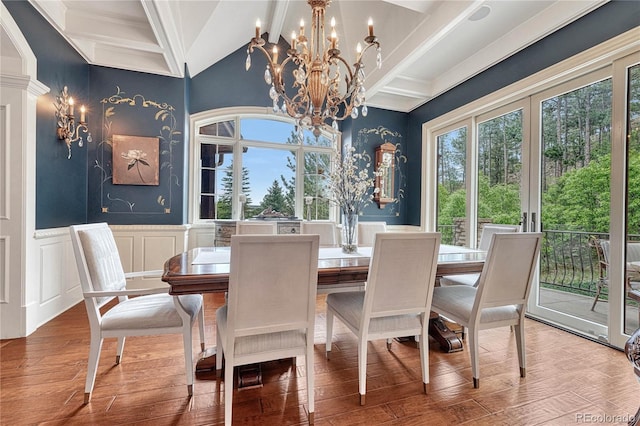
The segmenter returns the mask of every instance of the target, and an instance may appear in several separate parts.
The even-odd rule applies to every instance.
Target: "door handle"
[[[534,212],[532,212],[531,215],[532,222],[531,227],[531,232],[536,232],[536,213]]]

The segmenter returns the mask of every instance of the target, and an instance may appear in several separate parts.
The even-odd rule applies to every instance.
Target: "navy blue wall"
[[[256,50],[251,55],[252,64],[249,71],[245,71],[246,51],[248,46],[243,46],[222,60],[192,78],[190,82],[190,104],[191,114],[213,109],[237,106],[254,106],[271,107],[272,102],[268,95],[269,87],[264,80],[266,61],[263,54]],[[400,169],[396,173],[396,186],[407,185],[406,164],[399,156],[404,154],[404,136],[407,124],[407,114],[373,108],[369,108],[368,117],[360,117],[355,120],[348,119],[340,123],[344,144],[351,143],[358,146],[358,151],[366,151],[373,157],[374,148],[387,141],[400,144],[398,151]],[[406,219],[406,210],[404,198],[399,198],[397,203],[390,204],[380,210],[375,202],[365,208],[360,220],[385,220],[391,224],[403,224]],[[282,53],[289,47],[281,37],[278,48]],[[368,130],[364,135],[362,130]],[[376,133],[375,129],[382,129]],[[267,51],[271,49],[270,44]]]
[[[94,136],[95,142],[88,147],[89,183],[89,196],[87,205],[89,222],[105,221],[115,224],[181,224],[184,220],[184,199],[186,195],[185,168],[186,145],[184,141],[185,121],[185,80],[181,79],[95,66],[90,67],[91,94],[93,115],[98,130]],[[112,176],[114,162],[125,162],[120,151],[112,149],[113,135],[136,136],[158,138],[159,154],[159,185],[113,185]]]
[[[371,167],[374,168],[375,156],[375,149],[383,143],[388,142],[396,146],[395,177],[394,181],[396,202],[387,204],[381,209],[375,202],[371,202],[363,211],[360,220],[365,221],[385,221],[389,224],[405,224],[407,213],[405,198],[408,185],[407,176],[408,161],[419,161],[419,159],[407,159],[406,154],[406,147],[408,142],[405,137],[407,126],[407,114],[369,107],[367,117],[361,115],[355,120],[349,119],[345,121],[342,129],[343,133],[343,140],[345,144],[349,143],[359,152],[365,152],[372,157]]]
[[[87,104],[89,100],[89,67],[83,59],[48,23],[27,1],[2,1],[25,37],[37,59],[37,79],[50,88],[50,92],[40,97],[37,103],[36,158],[36,228],[40,229],[66,226],[70,224],[86,222],[87,214],[87,152],[85,139],[85,148],[78,148],[77,143],[72,145],[72,158],[67,160],[68,152],[65,142],[57,139],[54,102],[64,86],[68,86],[68,90],[77,105]],[[90,123],[93,132],[95,123]],[[89,121],[93,118],[89,112]]]
[[[640,7],[636,1],[613,0],[564,28],[554,33],[460,85],[448,91],[411,112],[408,119],[407,139],[416,143],[408,144],[408,157],[417,160],[422,156],[421,131],[422,124],[466,104],[522,79],[633,28],[640,24]],[[408,217],[407,224],[419,224],[420,220],[421,165],[419,161],[410,161],[409,166]]]
[[[186,222],[188,127],[188,115],[211,109],[234,106],[271,106],[263,76],[266,62],[257,51],[252,56],[252,68],[245,72],[246,46],[191,79],[178,79],[88,65],[27,1],[2,1],[25,36],[38,60],[38,80],[51,87],[51,93],[39,98],[36,137],[37,159],[36,228],[41,229],[102,220],[118,224],[177,224]],[[640,8],[632,1],[612,1],[565,28],[553,34],[408,114],[370,108],[368,116],[342,122],[343,141],[359,144],[370,154],[385,138],[380,134],[393,135],[391,143],[400,144],[401,162],[398,170],[407,176],[396,178],[396,190],[402,194],[401,202],[380,210],[373,204],[366,209],[363,220],[386,220],[390,223],[419,224],[421,172],[421,127],[423,123],[534,73],[636,26],[640,23]],[[113,107],[110,134],[159,137],[162,145],[160,179],[158,186],[113,185],[110,180],[111,152],[109,135],[105,134],[105,114],[108,107]],[[73,145],[72,158],[68,161],[66,145],[55,137],[54,98],[66,84],[79,105],[85,102],[90,107],[87,116],[94,141],[83,148]],[[133,99],[135,105],[118,104],[118,98]],[[152,103],[142,109],[143,99]],[[281,38],[281,49],[288,47]]]
[[[217,63],[192,77],[190,93],[190,108],[192,114],[208,110],[236,106],[259,106],[270,107],[272,102],[268,95],[269,87],[264,80],[264,75],[266,64],[266,59],[262,53],[256,50],[251,54],[252,64],[249,70],[245,72],[245,66],[247,46],[243,46]],[[279,49],[283,53],[289,46],[280,38]],[[268,38],[265,34],[263,38]]]

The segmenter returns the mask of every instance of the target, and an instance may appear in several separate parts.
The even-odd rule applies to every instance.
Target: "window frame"
[[[200,219],[201,177],[202,168],[200,159],[201,151],[200,147],[204,143],[213,143],[232,146],[233,169],[232,171],[234,183],[240,181],[242,170],[242,156],[244,147],[252,147],[292,151],[296,152],[295,217],[303,218],[305,206],[304,201],[304,153],[313,152],[327,153],[332,156],[335,152],[339,152],[341,145],[341,136],[339,132],[334,139],[333,131],[328,125],[323,128],[323,135],[332,141],[332,146],[321,146],[304,144],[290,145],[279,142],[268,142],[241,138],[241,120],[250,118],[285,122],[294,126],[295,120],[280,114],[274,114],[269,108],[257,107],[231,107],[209,110],[191,115],[190,120],[190,133],[192,142],[189,147],[189,156],[190,160],[189,177],[188,221],[192,224],[199,224],[210,223],[220,220],[240,220],[240,214],[237,203],[232,203],[232,212],[231,219]],[[199,128],[221,121],[235,121],[235,133],[234,137],[203,135],[199,133]],[[335,221],[338,216],[337,208],[332,205],[329,210],[329,219]],[[232,199],[237,201],[240,189],[234,184],[232,190]]]

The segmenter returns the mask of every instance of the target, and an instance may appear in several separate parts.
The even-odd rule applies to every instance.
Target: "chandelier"
[[[255,37],[251,39],[247,52],[246,71],[251,67],[251,53],[256,49],[262,51],[268,60],[264,76],[265,82],[271,86],[269,95],[273,102],[273,112],[283,111],[296,120],[299,132],[304,128],[313,129],[313,134],[318,137],[324,124],[330,121],[333,128],[337,133],[338,127],[337,122],[348,117],[357,118],[360,110],[363,116],[367,115],[364,65],[362,59],[365,52],[374,45],[377,51],[376,60],[379,69],[382,62],[380,45],[374,33],[371,18],[368,23],[368,36],[364,37],[365,47],[358,43],[356,50],[356,62],[351,66],[340,54],[335,26],[335,19],[331,19],[331,31],[329,37],[325,37],[325,10],[332,0],[307,0],[312,9],[311,33],[309,39],[305,34],[304,21],[301,19],[299,33],[292,32],[290,46],[282,62],[278,62],[278,48],[275,43],[270,54],[265,48],[265,40],[261,38],[260,21],[256,22]],[[285,80],[285,69],[287,65],[291,72],[291,85],[288,94]],[[281,107],[278,103],[282,97]]]

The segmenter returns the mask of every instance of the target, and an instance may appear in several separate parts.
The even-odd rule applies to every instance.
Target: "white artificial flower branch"
[[[372,194],[367,195],[370,189],[374,187],[375,179],[380,174],[374,171],[370,177],[369,172],[369,168],[371,167],[370,156],[364,152],[360,153],[356,153],[354,147],[348,147],[343,157],[336,153],[335,158],[335,165],[329,176],[328,188],[331,195],[330,201],[339,206],[343,214],[359,214],[365,206],[369,204],[373,198],[373,194],[380,190],[377,188],[373,189]],[[363,163],[365,167],[360,167]]]

